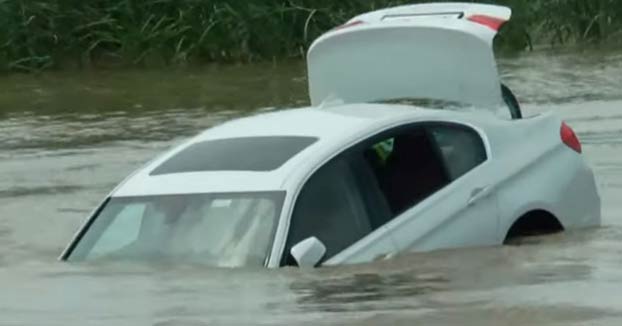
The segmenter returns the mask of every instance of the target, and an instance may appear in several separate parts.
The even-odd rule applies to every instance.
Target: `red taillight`
[[[565,122],[562,122],[561,128],[560,130],[560,134],[562,142],[572,149],[579,153],[582,153],[582,147],[580,142],[578,138],[572,128],[568,126]]]
[[[494,17],[483,15],[472,15],[467,18],[468,20],[488,27],[496,31],[498,31],[506,21],[507,20],[499,19]]]
[[[333,31],[343,29],[354,26],[359,25],[364,23],[363,21],[357,20],[355,21],[354,21],[338,26],[334,28],[333,27]]]

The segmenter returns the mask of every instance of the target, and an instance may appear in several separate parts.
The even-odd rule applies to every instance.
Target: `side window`
[[[486,151],[482,140],[477,132],[466,127],[448,126],[435,126],[430,129],[432,134],[440,149],[448,171],[449,177],[454,180],[460,177],[486,160]]]
[[[377,228],[429,196],[449,183],[450,180],[440,153],[435,141],[424,127],[413,127],[399,130],[392,134],[387,134],[386,138],[380,139],[363,150],[363,158],[376,181],[377,195],[370,194],[379,199],[375,201],[366,200],[366,202],[374,202],[376,207],[367,207],[372,213],[371,219],[373,226]],[[374,187],[367,187],[368,192],[375,192]]]
[[[330,258],[371,232],[371,228],[359,190],[352,176],[349,164],[343,158],[337,158],[319,169],[306,183],[300,193],[295,204],[288,235],[284,261],[285,265],[294,265],[295,263],[289,254],[291,247],[308,237],[315,236],[326,245],[327,251],[324,259]]]

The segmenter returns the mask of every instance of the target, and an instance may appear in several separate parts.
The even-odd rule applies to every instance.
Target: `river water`
[[[207,127],[233,117],[267,109],[306,105],[304,67],[301,63],[152,71],[90,71],[2,77],[0,83],[0,325],[448,325],[619,325],[622,321],[622,110],[622,52],[585,52],[569,51],[552,53],[541,52],[501,59],[503,77],[522,101],[526,114],[553,110],[564,118],[578,133],[584,145],[584,154],[596,172],[603,203],[603,227],[532,239],[517,246],[442,251],[423,254],[404,254],[395,259],[363,265],[305,270],[228,270],[189,266],[131,264],[65,264],[55,260],[90,210],[127,174],[155,155]]]

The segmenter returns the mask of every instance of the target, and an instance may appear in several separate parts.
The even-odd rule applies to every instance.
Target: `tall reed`
[[[0,0],[0,71],[37,71],[50,68],[99,66],[104,65],[137,66],[161,66],[216,62],[249,62],[302,56],[311,41],[322,33],[359,13],[392,5],[425,1],[387,0],[118,0]],[[619,31],[622,26],[622,0],[499,0],[486,2],[508,5],[514,8],[514,20],[503,32],[500,41],[501,47],[516,50],[528,48],[532,44],[564,44],[578,42],[592,42],[622,37]]]

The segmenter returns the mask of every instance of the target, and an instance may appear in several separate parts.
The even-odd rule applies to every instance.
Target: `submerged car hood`
[[[404,6],[380,10],[355,17],[347,23],[323,35],[314,42],[308,52],[308,67],[309,89],[312,105],[316,106],[328,101],[338,101],[342,103],[356,103],[409,98],[421,98],[453,101],[485,108],[495,108],[503,103],[498,72],[492,46],[493,40],[502,24],[511,17],[510,8],[495,6],[453,3],[437,4]]]

